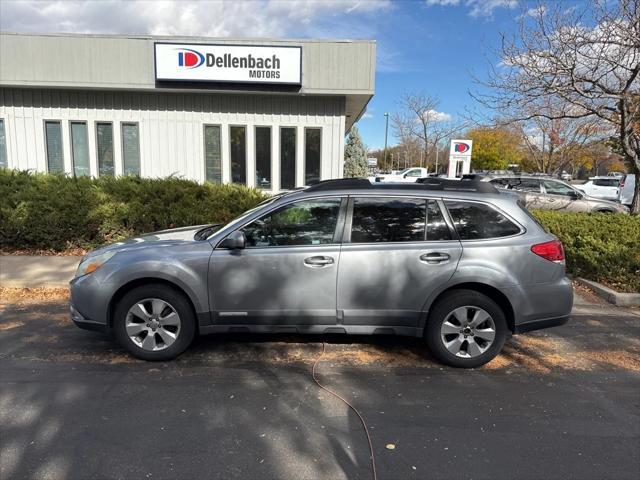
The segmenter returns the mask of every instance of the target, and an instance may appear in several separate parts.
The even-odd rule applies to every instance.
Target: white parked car
[[[619,196],[619,190],[620,178],[612,176],[595,176],[597,177],[592,177],[585,183],[581,185],[575,185],[576,188],[593,197],[617,201]]]
[[[415,183],[419,178],[423,178],[428,176],[428,171],[426,168],[416,167],[412,167],[403,170],[397,173],[376,176],[374,181],[377,182],[409,183]]]
[[[623,204],[630,207],[632,203],[633,199],[636,178],[636,174],[628,174],[620,181],[619,194],[618,201]]]

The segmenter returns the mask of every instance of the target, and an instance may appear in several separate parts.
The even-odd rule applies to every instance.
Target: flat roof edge
[[[0,31],[0,35],[25,36],[53,37],[68,38],[106,38],[137,40],[144,40],[181,41],[179,40],[210,42],[210,41],[247,42],[272,42],[285,43],[289,42],[312,43],[364,43],[375,44],[377,40],[371,39],[311,39],[297,38],[253,37],[216,37],[194,36],[151,35],[133,34],[102,34],[90,33],[86,34],[78,33],[54,32],[45,33],[4,31]]]

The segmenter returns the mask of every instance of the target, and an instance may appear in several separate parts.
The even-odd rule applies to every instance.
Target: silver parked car
[[[575,187],[562,181],[554,179],[534,176],[519,176],[517,177],[503,177],[482,179],[489,182],[498,188],[516,192],[523,198],[527,208],[536,209],[554,210],[580,212],[629,213],[629,209],[617,202],[589,196]]]
[[[224,226],[203,226],[162,231],[103,247],[86,255],[71,283],[71,317],[79,327],[113,332],[120,344],[136,357],[148,360],[168,360],[182,353],[197,334],[229,332],[289,332],[294,333],[391,334],[423,337],[436,359],[457,367],[477,367],[497,356],[509,334],[564,324],[572,308],[572,286],[566,275],[562,243],[546,232],[518,202],[517,196],[500,193],[488,183],[445,180],[436,178],[413,184],[373,184],[363,179],[330,180],[313,186],[273,197]]]

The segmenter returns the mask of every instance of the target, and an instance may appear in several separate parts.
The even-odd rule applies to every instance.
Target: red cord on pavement
[[[322,351],[313,364],[312,373],[312,378],[319,387],[340,400],[356,413],[361,422],[367,437],[370,453],[371,466],[373,478],[373,480],[377,480],[374,452],[368,428],[364,419],[357,409],[344,398],[338,394],[320,383],[316,377],[316,367],[321,360],[325,353],[327,343],[323,342],[322,347]]]

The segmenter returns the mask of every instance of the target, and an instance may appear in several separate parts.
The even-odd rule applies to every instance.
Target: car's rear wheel
[[[179,292],[167,286],[159,285],[146,285],[136,288],[125,294],[116,306],[113,324],[114,333],[119,343],[133,355],[144,360],[157,361],[173,359],[182,353],[191,343],[195,335],[196,326],[193,311],[187,299]]]
[[[425,338],[428,346],[434,356],[441,362],[454,367],[471,368],[480,366],[488,362],[500,353],[506,339],[508,331],[507,323],[502,309],[489,297],[473,290],[454,290],[445,294],[431,310],[425,330]]]

